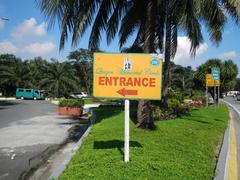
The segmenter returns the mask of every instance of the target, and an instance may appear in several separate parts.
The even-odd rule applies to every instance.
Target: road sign
[[[156,54],[114,54],[94,53],[94,74],[93,95],[96,97],[112,98],[131,99],[161,99],[161,90],[162,68],[162,59],[156,56]]]
[[[212,74],[206,74],[206,87],[209,87],[220,86],[220,80],[213,80],[212,78]]]
[[[216,67],[212,67],[214,68],[211,68],[212,79],[215,80],[220,80],[220,68]]]

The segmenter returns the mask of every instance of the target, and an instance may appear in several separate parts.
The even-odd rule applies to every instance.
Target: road
[[[36,166],[41,161],[46,161],[43,155],[51,150],[54,150],[60,144],[65,141],[68,136],[68,130],[71,126],[71,123],[69,124],[70,119],[61,117],[57,115],[57,106],[44,101],[16,100],[6,101],[0,100],[0,170],[0,180],[5,179],[9,180],[22,179],[31,168]]]
[[[228,164],[227,168],[228,166],[227,174],[228,172],[228,179],[240,179],[240,101],[237,101],[236,98],[231,97],[227,97],[223,99],[231,105],[229,109],[230,109],[230,140],[229,149]]]

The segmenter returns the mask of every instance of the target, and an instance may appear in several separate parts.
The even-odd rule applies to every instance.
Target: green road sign
[[[214,68],[211,68],[212,80],[220,80],[220,68],[216,67],[212,67]]]

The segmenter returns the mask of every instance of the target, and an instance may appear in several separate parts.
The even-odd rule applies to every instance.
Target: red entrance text
[[[141,87],[155,87],[156,85],[156,78],[149,78],[129,77],[108,77],[100,76],[98,80],[99,85],[104,86],[129,86],[136,87],[134,86]]]

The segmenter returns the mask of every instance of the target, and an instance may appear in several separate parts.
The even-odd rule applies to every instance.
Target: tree
[[[221,88],[222,91],[225,92],[232,90],[234,90],[235,86],[237,82],[236,83],[237,78],[236,80],[238,73],[238,68],[236,64],[231,60],[227,60],[229,61],[226,61],[222,63],[221,78],[222,78],[221,83],[222,83]]]
[[[175,89],[179,89],[184,95],[189,96],[191,95],[191,91],[193,87],[194,83],[193,82],[193,76],[194,72],[191,68],[190,66],[186,67],[183,67],[179,65],[175,65],[174,63],[171,63],[171,69],[170,76],[171,74],[170,83],[170,87],[174,88]]]
[[[33,86],[31,82],[31,76],[29,75],[30,71],[30,70],[29,66],[27,62],[22,62],[21,59],[17,58],[13,55],[7,54],[3,55],[1,55],[0,60],[1,58],[0,75],[0,84],[3,90],[4,95],[9,96],[11,96],[15,94],[16,87],[17,88],[19,87],[24,88],[28,88]]]
[[[211,73],[211,68],[214,67],[219,67],[220,69],[220,74],[221,92],[224,92],[235,89],[234,88],[236,83],[236,78],[238,73],[238,69],[236,64],[231,60],[226,61],[222,62],[221,61],[220,59],[210,59],[205,63],[201,65],[197,68],[197,70],[194,75],[195,88],[204,90],[205,88],[205,76],[207,73]]]
[[[78,50],[70,52],[68,56],[68,59],[74,61],[74,65],[76,70],[76,75],[81,85],[89,95],[91,94],[93,78],[93,71],[92,73],[93,67],[93,52],[90,51],[82,48],[78,49]]]
[[[238,22],[238,12],[236,9],[237,3],[231,0],[217,1],[213,1],[177,0],[173,1],[167,0],[114,0],[90,0],[78,1],[68,0],[64,1],[48,0],[40,0],[39,6],[43,13],[48,19],[50,26],[57,20],[59,22],[61,34],[60,41],[60,50],[64,47],[65,42],[70,32],[72,35],[72,45],[76,46],[88,27],[92,25],[89,43],[89,49],[94,50],[98,48],[100,43],[102,31],[106,31],[108,44],[114,38],[119,30],[119,43],[121,48],[126,43],[130,36],[136,32],[136,37],[131,47],[142,46],[144,53],[153,53],[159,50],[165,52],[165,61],[163,69],[164,73],[163,78],[163,93],[165,101],[167,97],[169,83],[170,65],[170,59],[174,57],[177,49],[177,35],[179,26],[187,35],[191,42],[191,47],[190,51],[192,55],[195,55],[196,50],[202,41],[201,27],[200,20],[204,22],[209,30],[211,40],[216,43],[220,43],[222,36],[222,30],[225,22],[224,7],[228,10],[229,14],[235,17]],[[151,116],[150,105],[150,101],[139,101],[138,120],[138,127],[145,128],[152,128],[154,125]]]
[[[31,79],[31,83],[35,89],[41,89],[39,82],[42,80],[44,72],[48,65],[47,61],[43,59],[40,57],[35,57],[34,59],[30,60],[27,61],[29,65],[30,70],[30,74],[29,75]]]
[[[240,78],[237,78],[236,80],[236,84],[234,90],[239,91],[240,91]]]
[[[77,84],[77,80],[75,76],[74,75],[74,70],[71,65],[72,64],[66,63],[68,62],[61,63],[54,59],[52,59],[52,62],[47,65],[45,71],[44,71],[42,80],[39,82],[42,89],[46,90],[51,94],[56,97],[60,97],[69,96],[71,92],[77,91],[78,87]]]

